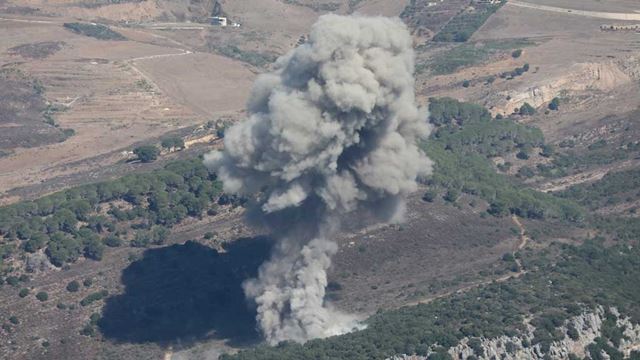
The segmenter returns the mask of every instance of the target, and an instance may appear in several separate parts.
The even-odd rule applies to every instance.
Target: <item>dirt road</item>
[[[551,6],[533,4],[521,1],[511,0],[506,4],[513,6],[552,12],[589,17],[596,18],[613,20],[636,21],[640,21],[640,13],[623,13],[603,12],[589,11],[569,9]]]

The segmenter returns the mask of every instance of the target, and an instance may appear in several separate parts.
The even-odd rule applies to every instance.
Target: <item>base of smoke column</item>
[[[331,264],[331,259],[338,249],[338,244],[324,237],[319,237],[308,240],[294,236],[281,238],[274,248],[270,259],[259,268],[259,277],[246,281],[243,285],[246,295],[255,302],[259,327],[268,343],[274,345],[284,341],[303,343],[312,339],[329,337],[343,334],[364,328],[363,319],[357,315],[344,313],[336,309],[326,300],[327,272]],[[336,230],[333,226],[326,226],[325,234]]]

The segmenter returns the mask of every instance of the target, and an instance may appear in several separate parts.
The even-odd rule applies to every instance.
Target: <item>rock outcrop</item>
[[[515,360],[523,359],[542,360],[547,356],[555,360],[568,360],[572,354],[582,358],[588,355],[587,347],[597,338],[602,336],[602,325],[606,318],[606,310],[600,306],[596,311],[582,314],[568,320],[560,330],[565,335],[570,327],[576,330],[571,338],[568,334],[560,341],[553,342],[548,351],[544,352],[540,344],[530,346],[534,336],[535,327],[527,323],[527,333],[514,337],[505,336],[489,339],[481,339],[473,344],[471,339],[467,338],[462,339],[459,344],[447,350],[453,359],[459,359],[463,360],[469,358]],[[633,324],[630,319],[619,314],[620,313],[613,307],[609,312],[617,317],[617,326],[624,329],[624,336],[618,348],[627,358],[634,351],[640,351],[640,324]],[[429,357],[402,354],[386,360],[425,360]],[[604,353],[605,358],[609,357]]]

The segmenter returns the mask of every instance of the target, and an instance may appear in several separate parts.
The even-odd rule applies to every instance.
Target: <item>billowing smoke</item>
[[[405,26],[397,19],[325,15],[312,28],[309,41],[277,60],[273,71],[258,77],[248,103],[248,118],[226,131],[224,152],[209,153],[204,161],[223,181],[225,191],[258,196],[249,210],[249,219],[267,228],[278,241],[271,258],[260,269],[258,278],[244,282],[245,294],[257,304],[257,320],[267,340],[273,344],[283,340],[304,341],[348,332],[359,326],[356,317],[335,311],[324,299],[331,258],[338,250],[337,244],[330,239],[337,230],[344,215],[357,211],[370,213],[381,221],[397,221],[401,219],[406,195],[417,188],[416,180],[430,172],[431,163],[417,145],[418,140],[428,136],[427,113],[416,106],[414,93],[414,55],[410,36]]]

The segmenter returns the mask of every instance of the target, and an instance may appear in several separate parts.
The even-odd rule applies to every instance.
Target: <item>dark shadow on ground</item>
[[[105,338],[115,341],[137,343],[153,342],[165,345],[176,344],[186,345],[195,341],[211,338],[226,339],[232,344],[240,345],[254,342],[259,339],[255,321],[255,309],[248,307],[241,285],[244,280],[256,276],[259,265],[268,258],[272,244],[267,238],[246,238],[237,240],[225,247],[226,252],[220,253],[209,247],[190,241],[185,244],[147,250],[142,259],[132,263],[123,271],[121,280],[125,288],[124,293],[107,299],[102,317],[97,324]]]

